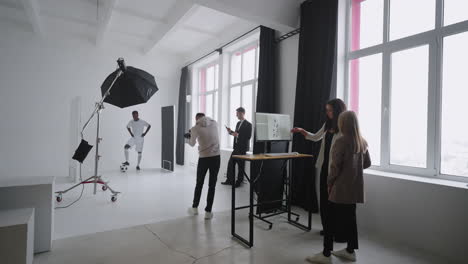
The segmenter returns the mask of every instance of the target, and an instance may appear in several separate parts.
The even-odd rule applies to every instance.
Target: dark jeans
[[[233,160],[232,155],[244,155],[247,153],[245,152],[241,152],[233,151],[229,160],[228,164],[227,173],[227,182],[233,183],[238,182],[242,182],[244,178],[243,170],[245,167],[245,161],[241,160]],[[236,162],[238,166],[238,173],[237,182],[235,179],[235,166]]]
[[[333,251],[333,239],[336,234],[337,230],[341,230],[340,234],[346,240],[348,249],[358,249],[358,237],[356,215],[356,204],[339,204],[328,201],[328,221],[325,229],[324,242],[324,250]]]
[[[215,157],[199,158],[198,162],[197,171],[197,178],[195,190],[193,203],[192,207],[197,208],[199,204],[203,186],[206,174],[209,169],[209,187],[207,197],[207,203],[205,211],[210,212],[212,211],[212,207],[214,199],[216,185],[218,173],[220,166],[220,156],[213,156]]]

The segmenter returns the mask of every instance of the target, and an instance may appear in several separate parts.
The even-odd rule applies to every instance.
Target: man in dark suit
[[[239,107],[236,111],[236,115],[240,122],[237,123],[235,131],[227,127],[226,128],[229,134],[234,137],[234,148],[230,159],[228,164],[227,175],[227,180],[221,184],[225,185],[230,185],[235,184],[236,187],[239,187],[243,183],[244,175],[240,168],[244,168],[246,162],[237,160],[238,161],[233,160],[232,155],[245,155],[249,149],[250,141],[252,133],[252,124],[245,119],[245,110],[243,107]],[[239,167],[237,180],[235,180],[235,163],[237,163]]]

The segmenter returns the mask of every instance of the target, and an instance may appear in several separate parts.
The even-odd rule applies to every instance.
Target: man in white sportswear
[[[140,170],[140,164],[142,157],[142,153],[144,142],[144,138],[150,129],[151,125],[145,121],[139,118],[139,115],[137,111],[132,112],[133,119],[128,122],[127,129],[130,134],[131,138],[127,142],[124,147],[125,161],[122,165],[129,165],[129,149],[134,146],[136,151],[138,152],[138,163],[136,167],[137,170]],[[145,127],[147,131],[143,132]]]

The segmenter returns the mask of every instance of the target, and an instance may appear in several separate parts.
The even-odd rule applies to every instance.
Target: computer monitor
[[[291,131],[291,120],[289,115],[280,114],[262,113],[256,113],[255,121],[256,121],[255,128],[256,126],[256,141],[291,141],[292,139],[290,129]]]

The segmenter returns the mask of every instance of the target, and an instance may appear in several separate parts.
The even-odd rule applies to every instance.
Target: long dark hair
[[[340,99],[336,98],[331,100],[327,102],[327,105],[330,105],[333,109],[333,119],[329,119],[327,115],[326,116],[326,120],[325,127],[326,131],[333,130],[335,134],[339,132],[338,121],[339,115],[343,112],[347,110],[346,104]]]

